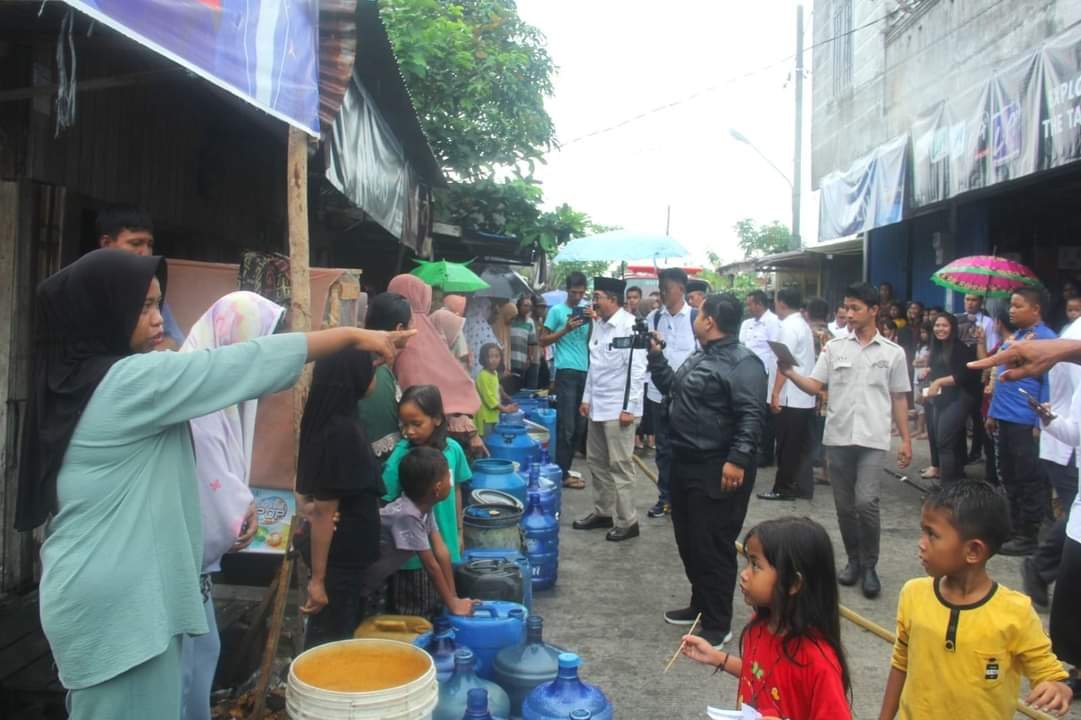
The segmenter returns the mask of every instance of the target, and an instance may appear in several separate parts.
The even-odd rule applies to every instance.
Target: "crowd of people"
[[[851,677],[840,640],[838,585],[858,585],[869,599],[881,594],[879,484],[893,448],[899,469],[912,462],[912,420],[933,451],[917,549],[929,577],[907,581],[898,601],[897,634],[881,718],[1011,717],[1023,675],[1031,684],[1028,703],[1059,715],[1067,710],[1076,682],[1061,665],[1081,663],[1081,623],[1068,606],[1079,593],[1081,534],[1076,455],[1081,433],[1081,300],[1065,297],[1061,341],[1043,319],[1058,312],[1040,289],[1017,288],[1006,306],[985,312],[980,296],[967,296],[963,314],[894,301],[890,286],[851,285],[830,319],[828,303],[786,287],[774,295],[716,293],[678,268],[661,270],[655,297],[614,278],[568,274],[565,300],[549,308],[540,294],[502,299],[442,295],[413,275],[400,275],[369,300],[363,328],[341,327],[303,334],[282,332],[286,309],[252,292],[233,292],[212,304],[185,336],[170,318],[167,261],[152,255],[153,227],[145,212],[123,207],[103,213],[99,223],[101,247],[49,278],[39,287],[36,374],[21,458],[16,525],[24,530],[46,525],[40,589],[41,619],[75,718],[210,717],[210,688],[220,651],[210,580],[225,553],[246,547],[257,530],[249,482],[258,398],[294,385],[307,361],[315,364],[300,427],[296,490],[303,523],[295,542],[311,571],[304,602],[308,646],[344,639],[371,612],[471,614],[475,602],[458,594],[452,569],[463,553],[463,488],[471,479],[470,461],[487,453],[483,437],[521,387],[551,387],[558,407],[553,446],[566,488],[592,488],[592,510],[572,525],[621,543],[641,535],[634,494],[636,445],[655,447],[658,495],[648,517],[670,516],[678,553],[692,590],[686,605],[663,613],[666,623],[700,628],[686,639],[684,654],[739,678],[738,699],[770,718],[850,718]],[[784,517],[743,532],[758,469],[777,464],[773,488],[757,497],[772,502],[812,497],[819,483],[832,490],[846,563],[838,574],[829,533],[811,518]],[[1023,594],[998,585],[985,566],[995,553],[1025,555]],[[730,655],[736,586],[755,612]],[[1044,633],[1032,604],[1051,607],[1051,637]],[[979,455],[986,457],[985,480],[965,476]],[[572,468],[578,449],[584,449],[586,476]]]

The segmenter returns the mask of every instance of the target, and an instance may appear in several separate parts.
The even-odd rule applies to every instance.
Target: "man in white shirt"
[[[1046,608],[1049,604],[1049,585],[1057,580],[1066,534],[1066,515],[1053,524],[1034,554],[1025,558],[1022,565],[1023,588],[1036,605]],[[1064,513],[1068,514],[1072,503],[1078,492],[1078,472],[1075,446],[1061,440],[1054,431],[1047,431],[1055,422],[1045,424],[1044,431],[1040,433],[1039,452],[1040,461],[1058,497]],[[1070,418],[1074,392],[1081,388],[1081,366],[1070,363],[1059,363],[1049,371],[1050,391],[1049,407],[1052,414],[1060,418]],[[1081,323],[1074,321],[1060,334],[1062,339],[1081,340]]]
[[[776,376],[776,359],[767,341],[778,341],[780,334],[781,322],[774,313],[769,310],[767,295],[762,291],[756,290],[746,295],[746,309],[750,316],[741,325],[738,341],[756,354],[762,361],[768,373],[768,386],[766,402],[770,399],[769,395],[772,390]],[[772,466],[774,462],[775,433],[772,415],[766,419],[757,465],[759,469]]]
[[[668,268],[659,273],[659,282],[662,306],[648,317],[647,324],[650,330],[657,333],[666,344],[662,352],[672,370],[677,371],[696,348],[693,324],[697,310],[684,300],[688,282],[686,273],[680,268]],[[658,473],[658,499],[656,504],[648,510],[647,515],[652,518],[664,516],[670,512],[669,497],[671,460],[672,454],[668,430],[668,408],[663,395],[650,378],[646,390],[646,403],[653,420],[653,426],[656,443],[656,462]]]
[[[772,492],[758,494],[759,499],[776,500],[812,499],[814,487],[812,465],[814,445],[814,433],[815,397],[805,392],[778,372],[772,389],[770,409],[775,419],[777,446],[777,470]],[[776,298],[776,311],[782,322],[779,341],[788,348],[802,372],[810,372],[815,366],[815,353],[813,333],[799,311],[802,301],[799,291],[793,288],[784,288],[778,291]]]
[[[633,458],[635,428],[642,417],[647,359],[647,348],[633,348],[635,318],[623,308],[625,281],[597,276],[594,280],[593,304],[596,317],[589,342],[589,367],[579,413],[589,420],[587,435],[587,462],[593,481],[594,511],[572,524],[575,529],[586,530],[610,527],[605,539],[615,542],[637,537],[639,529],[633,494],[634,467]]]
[[[833,321],[829,324],[828,328],[834,339],[846,337],[849,333],[847,315],[847,310],[843,302],[835,308],[835,316]]]

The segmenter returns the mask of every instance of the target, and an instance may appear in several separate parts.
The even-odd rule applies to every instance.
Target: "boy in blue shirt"
[[[1021,556],[1032,554],[1037,547],[1037,535],[1050,503],[1050,486],[1039,462],[1039,446],[1035,430],[1040,423],[1031,402],[1043,403],[1049,401],[1049,383],[1047,375],[1013,381],[1000,379],[1005,368],[999,367],[986,425],[989,434],[996,439],[999,475],[1009,497],[1011,520],[1016,535],[999,550],[1002,555]],[[1009,310],[1010,324],[1015,330],[1011,341],[1055,339],[1057,335],[1042,322],[1042,309],[1047,306],[1044,290],[1024,287],[1013,290]],[[1003,344],[1002,349],[1009,347],[1009,341]]]

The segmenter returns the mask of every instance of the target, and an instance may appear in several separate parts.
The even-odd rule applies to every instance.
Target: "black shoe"
[[[656,504],[647,511],[647,517],[654,518],[662,517],[670,513],[670,505],[664,501],[658,500]]]
[[[983,461],[983,456],[979,453],[974,453],[976,454],[969,455],[966,460],[966,465],[976,464]]]
[[[1021,571],[1023,591],[1030,597],[1034,605],[1046,609],[1049,605],[1048,583],[1046,583],[1037,571],[1032,557],[1027,557],[1023,560]]]
[[[853,586],[860,580],[860,567],[858,563],[850,561],[838,576],[838,583],[845,586]]]
[[[1014,557],[1031,555],[1038,547],[1037,541],[1034,537],[1018,535],[1014,537],[1002,545],[999,551],[1001,555]]]
[[[794,501],[797,496],[785,493],[773,491],[768,493],[758,493],[757,496],[760,499],[770,501]]]
[[[712,630],[703,628],[696,634],[709,642],[714,649],[719,650],[723,648],[733,637],[731,631],[726,631]]]
[[[865,597],[869,599],[876,598],[881,592],[881,583],[874,567],[864,569],[862,581],[862,591]]]
[[[830,481],[824,477],[818,477],[816,476],[814,480],[815,485],[828,486],[830,485]]]
[[[664,619],[666,623],[674,625],[684,625],[688,626],[692,625],[698,616],[698,613],[691,607],[681,608],[681,609],[666,611],[664,614]]]
[[[635,538],[639,536],[639,525],[637,522],[627,527],[617,527],[610,530],[606,534],[606,540],[613,542],[620,542],[629,539]]]
[[[612,518],[599,515],[596,513],[591,513],[582,519],[574,521],[572,527],[577,530],[588,530],[608,528],[613,528],[614,524]]]

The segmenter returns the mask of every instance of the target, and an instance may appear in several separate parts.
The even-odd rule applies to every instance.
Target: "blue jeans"
[[[557,399],[557,426],[556,463],[562,468],[564,479],[567,478],[573,461],[574,453],[586,431],[587,419],[578,412],[581,404],[586,380],[586,372],[566,369],[556,371],[555,388]]]
[[[646,402],[651,409],[653,424],[652,428],[655,438],[655,460],[657,468],[658,482],[658,501],[664,503],[669,501],[672,454],[669,430],[668,406],[667,401],[657,402],[647,399]]]

